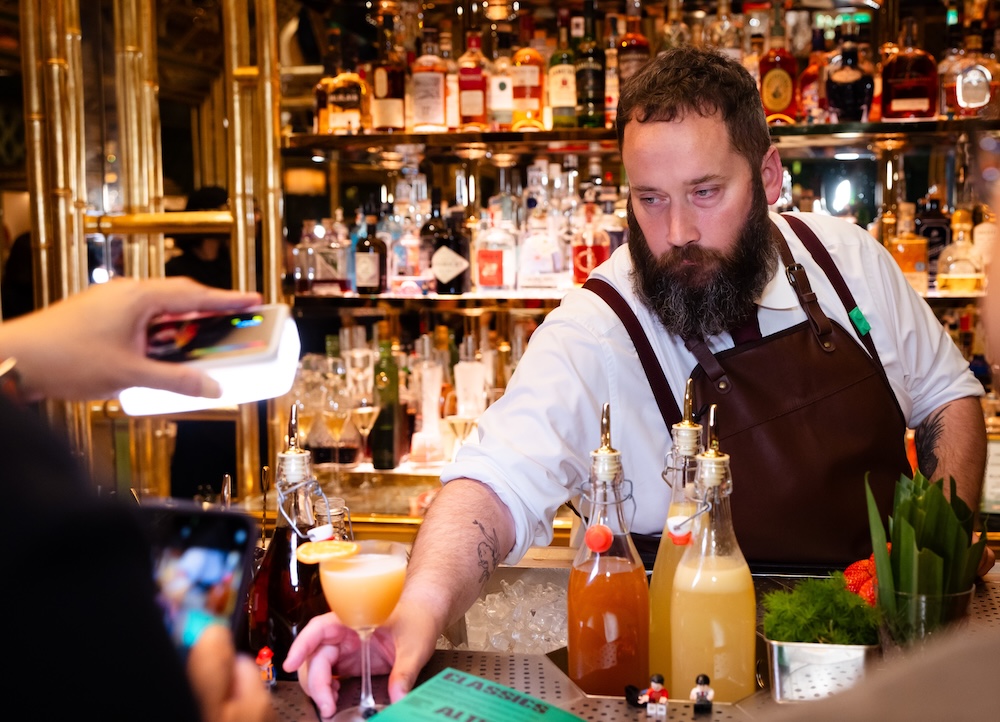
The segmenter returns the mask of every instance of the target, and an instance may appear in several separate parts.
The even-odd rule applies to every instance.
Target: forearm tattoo
[[[936,451],[939,442],[943,431],[943,412],[937,411],[928,416],[915,430],[915,448],[918,468],[925,477],[932,480],[937,470],[939,460]]]
[[[479,564],[483,571],[480,580],[482,584],[488,581],[492,573],[498,565],[500,560],[499,547],[499,541],[494,529],[488,532],[480,521],[474,519],[473,523],[478,526],[483,536],[483,541],[479,542],[477,549]]]

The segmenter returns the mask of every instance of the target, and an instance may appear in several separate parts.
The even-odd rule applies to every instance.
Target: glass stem
[[[361,641],[362,665],[362,687],[359,704],[363,717],[366,719],[374,713],[376,708],[373,692],[371,675],[370,642],[372,630],[364,630],[359,632],[359,636]]]

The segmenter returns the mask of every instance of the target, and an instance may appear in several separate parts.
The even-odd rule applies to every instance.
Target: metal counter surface
[[[565,674],[557,662],[566,655],[564,648],[549,655],[524,655],[452,650],[438,650],[421,674],[421,682],[447,667],[471,673],[532,695],[592,722],[636,721],[649,722],[645,709],[629,707],[623,698],[587,696]],[[769,689],[763,639],[758,637],[759,691],[736,704],[715,704],[711,715],[694,716],[692,703],[670,700],[667,720],[731,721],[766,720],[777,710],[784,707],[773,700]],[[950,633],[962,635],[973,635],[985,629],[1000,627],[1000,572],[991,572],[977,587],[968,620]],[[319,719],[311,702],[296,682],[279,682],[273,693],[273,701],[280,722],[314,722]],[[354,679],[345,681],[340,694],[345,705],[355,704],[360,696],[360,683]],[[374,678],[374,692],[377,700],[387,702],[386,677]],[[757,578],[759,594],[762,587],[772,588],[784,584],[780,578],[768,577],[765,585]],[[882,663],[896,663],[897,657],[887,658]]]

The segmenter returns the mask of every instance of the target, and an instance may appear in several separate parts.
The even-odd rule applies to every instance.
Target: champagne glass
[[[322,415],[324,425],[334,442],[335,483],[338,490],[341,488],[342,480],[341,443],[345,427],[352,414],[353,401],[342,379],[334,377],[327,382],[325,393]]]
[[[334,722],[359,722],[367,719],[386,706],[375,704],[372,690],[370,650],[370,638],[376,628],[385,622],[397,604],[403,588],[407,563],[407,549],[402,543],[380,540],[366,540],[358,542],[358,553],[348,556],[320,560],[320,573],[321,585],[328,604],[344,624],[357,632],[361,641],[362,671],[362,687],[359,705],[339,711],[333,718]]]
[[[368,438],[370,434],[381,409],[373,393],[356,396],[351,413],[351,420],[357,429],[361,437],[361,462],[371,462],[371,457],[368,447]]]

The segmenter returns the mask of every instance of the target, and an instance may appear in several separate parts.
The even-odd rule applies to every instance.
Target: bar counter
[[[438,649],[422,673],[419,681],[427,680],[447,666],[488,679],[532,695],[588,721],[603,722],[623,720],[649,721],[645,708],[630,707],[622,697],[586,696],[565,674],[565,647],[545,655],[532,655]],[[764,639],[758,630],[758,692],[735,704],[714,704],[712,714],[700,716],[695,719],[719,721],[766,720],[789,705],[776,703],[771,696]],[[1000,627],[1000,569],[995,569],[977,583],[968,618],[948,634],[973,636],[984,631]],[[296,682],[279,682],[273,693],[273,703],[281,722],[313,722],[319,719],[311,702]],[[758,596],[767,591],[792,584],[801,577],[774,575],[754,575]],[[667,719],[694,719],[692,702],[670,699]],[[355,704],[360,696],[360,683],[354,679],[343,682],[340,697],[343,706]],[[385,676],[373,679],[376,700],[387,703]],[[879,665],[905,664],[907,660],[896,652],[883,656]],[[802,708],[803,715],[807,715],[809,702],[788,703]],[[940,694],[954,696],[961,694],[958,690],[941,689]],[[643,687],[648,680],[636,680],[636,686]]]

